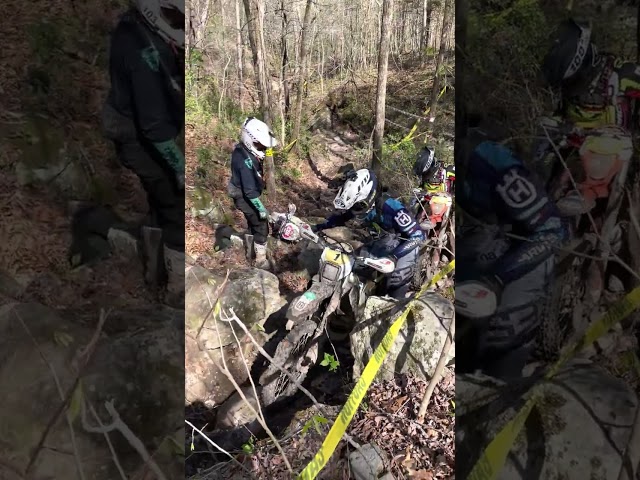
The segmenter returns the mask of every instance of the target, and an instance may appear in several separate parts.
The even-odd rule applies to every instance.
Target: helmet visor
[[[267,149],[267,147],[258,142],[253,142],[253,145],[256,150],[261,152],[265,152]]]
[[[185,30],[185,16],[178,8],[172,7],[161,7],[161,13],[164,19],[173,29],[180,30]]]
[[[360,201],[356,203],[355,203],[351,209],[352,212],[356,215],[360,215],[368,213],[370,209],[370,204],[365,201]]]

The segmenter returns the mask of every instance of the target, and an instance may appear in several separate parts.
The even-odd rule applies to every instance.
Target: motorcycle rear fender
[[[314,282],[309,289],[299,296],[294,299],[289,306],[286,316],[287,319],[293,321],[301,320],[307,318],[317,311],[324,300],[325,300],[331,296],[333,292],[333,286],[332,286],[318,282]]]

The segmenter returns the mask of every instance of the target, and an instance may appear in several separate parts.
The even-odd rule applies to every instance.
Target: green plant
[[[332,355],[325,353],[324,358],[320,364],[321,366],[325,366],[329,367],[329,371],[336,371],[338,367],[340,364],[338,360]]]
[[[311,427],[313,427],[319,435],[323,435],[320,427],[321,424],[327,424],[328,420],[324,417],[316,415],[314,415],[310,420],[306,422],[302,429],[302,436],[306,435],[306,434]]]
[[[243,444],[241,448],[242,448],[243,452],[249,455],[253,454],[255,450],[255,438],[256,437],[252,436],[247,443]]]
[[[205,167],[212,161],[213,157],[213,153],[211,148],[207,146],[199,146],[196,153],[198,162],[200,166]]]

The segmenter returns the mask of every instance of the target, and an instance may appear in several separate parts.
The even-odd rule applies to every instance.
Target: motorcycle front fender
[[[287,320],[296,321],[302,320],[308,318],[319,309],[322,302],[331,296],[333,292],[333,286],[321,283],[314,282],[309,289],[299,296],[294,299],[289,306],[286,316]]]

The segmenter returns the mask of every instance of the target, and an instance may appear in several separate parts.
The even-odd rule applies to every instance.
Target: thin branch
[[[37,349],[39,355],[50,371],[52,376],[62,403],[62,407],[56,414],[41,437],[35,451],[32,455],[25,471],[25,475],[28,476],[29,472],[34,468],[38,457],[44,443],[52,427],[55,423],[69,401],[75,388],[72,388],[66,396],[63,390],[58,376],[52,364],[46,357],[32,333],[14,306],[13,311]],[[84,472],[79,454],[74,430],[72,422],[69,416],[65,416],[67,424],[69,428],[76,466],[80,479],[85,480]]]
[[[225,357],[221,350],[221,355],[224,367],[222,369],[218,362],[213,357],[207,349],[207,352],[211,360],[221,371],[233,385],[240,396],[258,420],[261,425],[269,436],[274,442],[278,450],[282,456],[286,466],[292,476],[295,476],[290,463],[284,451],[273,433],[267,425],[263,418],[256,411],[246,397],[228,368]],[[215,323],[216,329],[219,339],[221,339],[217,320]],[[259,404],[259,400],[256,396],[256,400]],[[221,310],[221,318],[223,314]],[[195,340],[200,343],[198,339]]]
[[[116,430],[122,434],[131,446],[135,449],[146,464],[148,464],[158,480],[167,480],[166,476],[162,472],[155,461],[150,456],[142,442],[124,422],[115,408],[112,401],[105,402],[105,408],[111,417],[112,423],[105,426],[101,424],[97,427],[90,425],[86,417],[86,406],[84,400],[81,404],[81,416],[83,427],[87,432],[104,434]]]
[[[455,335],[455,317],[450,324],[449,331],[443,347],[441,353],[440,357],[433,374],[430,380],[420,406],[417,419],[418,423],[424,423],[424,419],[430,399],[436,386],[440,379],[444,370],[444,368],[447,362],[447,358],[450,349],[453,343],[453,339]]]
[[[222,453],[226,455],[245,472],[250,475],[250,478],[255,478],[255,475],[250,471],[241,463],[230,453],[218,445],[212,440],[208,436],[189,421],[185,419],[185,423],[191,427],[195,431],[207,442],[215,448]]]

